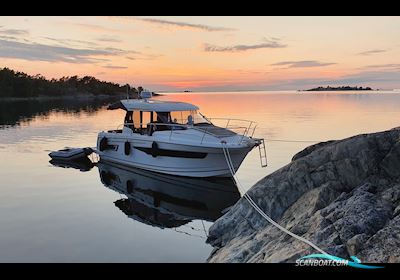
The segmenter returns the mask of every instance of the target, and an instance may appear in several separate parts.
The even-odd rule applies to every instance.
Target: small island
[[[367,91],[373,90],[372,88],[368,87],[348,86],[332,87],[330,86],[324,87],[320,86],[315,88],[304,90],[301,91],[364,91],[369,90]]]

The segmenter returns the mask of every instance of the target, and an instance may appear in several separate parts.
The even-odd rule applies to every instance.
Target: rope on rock
[[[280,230],[300,241],[307,244],[312,247],[316,250],[323,254],[329,255],[329,254],[310,241],[304,238],[293,233],[280,225],[267,215],[253,200],[247,193],[240,183],[240,182],[235,175],[234,165],[233,165],[228,148],[226,147],[226,143],[222,142],[222,147],[224,154],[228,167],[236,185],[244,194],[243,196],[256,211],[265,219]]]

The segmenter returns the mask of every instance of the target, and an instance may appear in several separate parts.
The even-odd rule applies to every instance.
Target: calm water
[[[105,102],[91,102],[87,104],[68,102],[12,102],[0,104],[0,261],[7,262],[204,262],[212,249],[205,241],[206,231],[222,210],[236,201],[239,195],[228,180],[185,180],[167,176],[158,176],[144,172],[134,172],[106,165],[96,166],[87,171],[53,166],[49,161],[48,152],[68,146],[75,147],[95,146],[98,131],[115,128],[123,121],[124,111],[105,111]],[[390,93],[353,93],[242,92],[238,93],[196,93],[168,94],[159,98],[185,101],[197,104],[207,117],[228,117],[255,120],[259,124],[254,136],[267,138],[268,168],[260,168],[258,150],[253,150],[244,161],[237,175],[247,188],[266,175],[289,163],[295,153],[314,142],[342,138],[362,133],[389,129],[400,125],[400,94]]]

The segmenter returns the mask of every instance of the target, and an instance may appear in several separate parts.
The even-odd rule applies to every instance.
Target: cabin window
[[[124,122],[125,124],[130,126],[133,125],[133,112],[131,111],[127,111],[125,117]]]
[[[151,122],[151,113],[153,112],[142,112],[142,122],[141,120],[142,125],[141,128],[147,128],[147,124]]]
[[[154,112],[154,118],[153,123],[160,124],[171,124],[171,117],[170,112]],[[167,125],[155,125],[154,130],[155,131],[171,130],[171,126]]]
[[[170,123],[171,121],[171,117],[169,112],[156,112],[155,115],[155,120],[153,120],[157,123]]]
[[[125,126],[131,128],[133,132],[142,134],[147,132],[148,123],[153,123],[155,114],[154,112],[132,111],[131,112],[127,112],[126,116],[125,117]]]
[[[140,128],[141,120],[140,115],[140,111],[134,111],[133,114],[133,118],[134,128]]]

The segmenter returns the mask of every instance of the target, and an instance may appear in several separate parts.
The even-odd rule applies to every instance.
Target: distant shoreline
[[[245,92],[254,93],[260,93],[264,92],[271,93],[282,93],[280,92],[286,93],[290,92],[294,93],[299,92],[308,91],[310,90],[302,89],[281,89],[277,90],[265,89],[260,90],[255,90],[220,90],[216,91],[212,90],[196,91],[191,91],[190,93],[194,94],[213,93],[247,93]],[[323,91],[328,91],[326,92],[333,91],[356,91],[387,92],[400,92],[400,89],[381,89],[383,88],[377,89],[372,89],[371,87],[371,90],[364,90],[366,89],[361,90],[357,89],[358,90],[320,90]],[[186,94],[189,92],[177,91],[170,91],[164,90],[166,91],[158,91],[159,93],[166,94]]]

